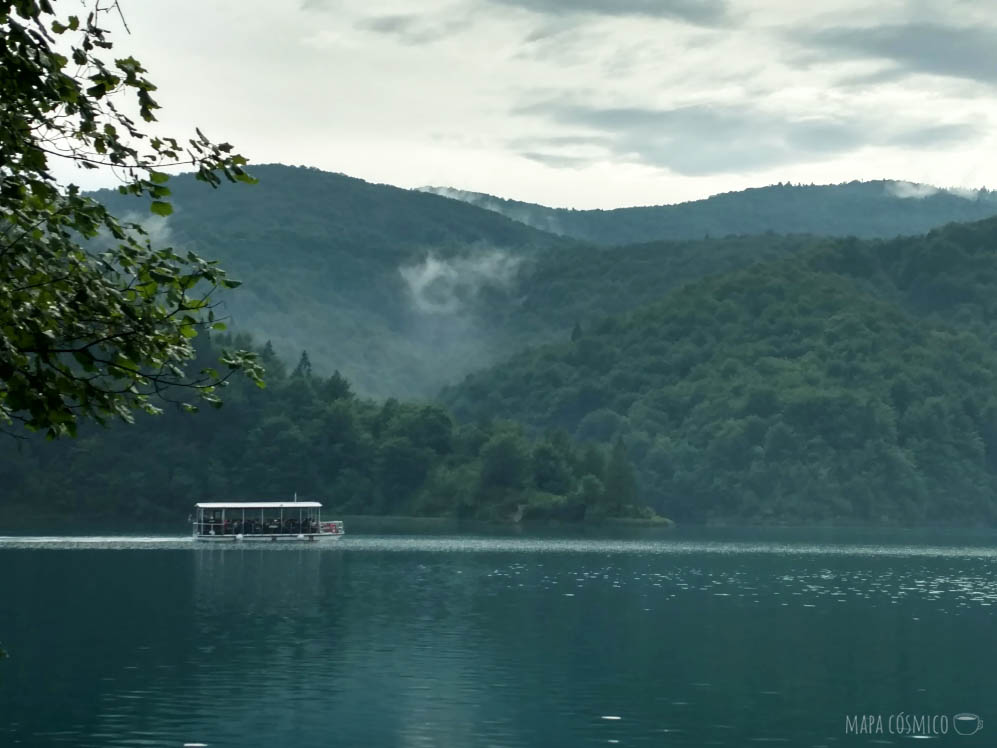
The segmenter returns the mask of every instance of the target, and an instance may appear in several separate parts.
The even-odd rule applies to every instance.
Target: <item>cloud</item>
[[[839,26],[805,35],[802,42],[811,48],[819,48],[839,59],[856,57],[888,60],[895,64],[891,69],[875,74],[882,79],[897,78],[916,73],[922,73],[968,79],[989,84],[997,84],[997,28],[990,26],[956,26],[927,23],[911,23],[863,27]],[[799,29],[793,31],[794,38],[799,39]]]
[[[445,19],[436,17],[411,14],[391,14],[369,17],[356,22],[355,27],[360,30],[392,36],[405,44],[415,45],[429,43],[452,35],[470,26],[470,19],[465,17],[449,17]]]
[[[893,197],[904,199],[922,199],[933,196],[940,191],[938,188],[928,185],[902,181],[886,182],[885,189],[886,193]]]
[[[581,168],[590,164],[592,159],[585,157],[530,151],[519,154],[523,157],[533,161],[558,168]]]
[[[886,182],[885,189],[888,195],[903,199],[923,199],[941,193],[945,193],[971,201],[979,199],[981,191],[973,189],[956,187],[943,189],[924,184],[901,181]]]
[[[946,188],[945,192],[954,196],[960,197],[967,200],[976,200],[980,198],[980,190],[976,189],[961,187],[954,187],[952,188]]]
[[[300,163],[406,187],[446,182],[550,204],[605,208],[691,199],[779,180],[830,182],[890,178],[974,187],[989,180],[997,167],[997,135],[976,138],[989,121],[997,126],[997,100],[989,83],[997,76],[997,5],[976,0],[894,0],[874,6],[855,0],[805,4],[781,0],[602,0],[373,0],[298,0],[289,4],[244,0],[239,34],[230,34],[232,15],[223,4],[187,2],[188,13],[168,12],[163,3],[132,3],[126,47],[137,50],[170,103],[161,126],[183,134],[192,122],[223,136],[254,161]],[[113,177],[52,164],[61,178],[92,188],[114,185]],[[590,120],[615,107],[651,110],[643,122],[621,115],[617,127]],[[222,80],[232,102],[252,102],[252,115],[211,95]],[[591,144],[543,143],[561,135],[589,138]],[[527,115],[516,110],[524,103],[552,103]],[[711,113],[681,110],[713,104]]]
[[[588,154],[590,163],[599,160],[630,161],[663,168],[688,176],[739,172],[799,162],[819,160],[871,146],[942,146],[974,139],[981,131],[977,125],[964,123],[938,124],[905,119],[895,114],[872,115],[849,112],[843,115],[792,116],[747,105],[696,105],[666,109],[631,107],[598,107],[555,100],[518,108],[515,112],[586,130],[605,144],[602,156]],[[557,165],[552,156],[558,155],[568,159],[563,165],[579,166],[578,154],[568,148],[563,151],[542,150],[548,164]],[[524,149],[530,158],[537,149]]]
[[[169,218],[150,214],[128,211],[119,217],[122,223],[133,223],[139,225],[146,233],[145,237],[138,236],[139,241],[148,240],[154,249],[161,249],[172,245],[175,240],[173,235],[172,228]],[[112,240],[109,234],[102,232],[100,237],[104,240]]]
[[[485,287],[506,287],[511,283],[522,260],[505,252],[495,250],[482,254],[444,259],[430,254],[419,264],[399,267],[399,271],[411,295],[414,306],[420,312],[438,315],[456,314]]]
[[[563,225],[553,210],[541,205],[535,205],[503,200],[487,194],[456,189],[451,187],[425,186],[418,190],[465,202],[503,215],[516,221],[553,234],[566,235]]]
[[[612,16],[640,16],[678,20],[698,25],[709,26],[721,25],[728,20],[728,3],[724,0],[491,0],[491,2],[519,7],[539,14],[564,16],[568,15],[589,14]]]

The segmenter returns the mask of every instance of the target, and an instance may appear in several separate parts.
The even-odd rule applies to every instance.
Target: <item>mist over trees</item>
[[[237,292],[218,296],[230,329],[252,333],[256,339],[271,341],[279,356],[293,363],[302,349],[308,349],[313,365],[322,371],[340,370],[361,394],[382,397],[427,397],[436,393],[445,371],[466,372],[516,350],[486,339],[488,331],[470,310],[504,287],[508,267],[502,264],[572,244],[488,211],[448,199],[307,168],[265,165],[252,168],[260,183],[249,190],[223,190],[205,201],[192,178],[181,176],[171,181],[173,215],[150,223],[176,246],[216,258],[243,282]],[[142,200],[101,191],[96,197],[121,214],[143,214],[147,209]]]

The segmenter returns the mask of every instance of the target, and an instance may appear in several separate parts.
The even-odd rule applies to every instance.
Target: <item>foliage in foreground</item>
[[[229,389],[224,408],[194,417],[172,412],[119,429],[90,429],[70,443],[1,443],[0,480],[4,509],[58,514],[69,517],[124,517],[173,518],[181,522],[196,500],[272,500],[292,497],[316,498],[340,513],[471,517],[492,520],[546,518],[573,520],[588,516],[654,516],[636,503],[633,470],[622,441],[610,450],[576,444],[560,432],[530,440],[517,425],[502,421],[458,426],[439,405],[359,400],[338,372],[328,379],[312,375],[305,356],[289,377],[267,348],[268,386],[263,392],[240,381]],[[207,359],[214,354],[206,345],[200,355]]]
[[[0,235],[0,426],[16,423],[54,437],[75,434],[78,422],[132,419],[133,410],[156,411],[155,397],[170,389],[176,398],[195,394],[216,402],[215,387],[235,370],[243,369],[258,381],[259,371],[249,353],[238,352],[222,355],[223,375],[208,365],[192,378],[185,369],[195,354],[190,340],[214,321],[208,296],[217,287],[235,287],[218,266],[194,254],[153,247],[140,224],[122,221],[100,203],[57,181],[50,165],[60,160],[84,169],[110,169],[122,179],[121,193],[147,197],[154,214],[170,214],[167,167],[182,166],[195,170],[197,179],[216,187],[221,180],[253,182],[241,167],[247,162],[227,144],[214,144],[199,131],[187,141],[147,133],[156,120],[155,86],[135,58],[103,59],[113,46],[104,23],[117,18],[117,4],[95,7],[86,17],[57,15],[49,2],[0,2]]]

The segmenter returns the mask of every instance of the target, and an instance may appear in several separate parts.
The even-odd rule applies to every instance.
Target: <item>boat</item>
[[[195,512],[191,517],[193,539],[199,541],[302,541],[339,540],[345,533],[343,521],[322,521],[321,516],[322,503],[311,501],[287,501],[283,502],[207,502],[195,504]]]

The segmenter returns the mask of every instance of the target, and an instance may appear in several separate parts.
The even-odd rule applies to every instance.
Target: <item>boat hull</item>
[[[289,534],[264,534],[234,535],[230,534],[222,535],[194,535],[193,540],[200,542],[222,543],[245,542],[251,543],[268,542],[314,542],[337,541],[341,539],[345,533],[318,533],[301,535]]]

